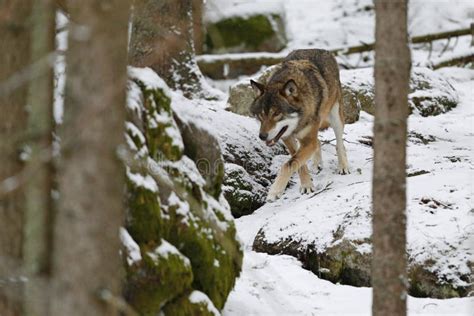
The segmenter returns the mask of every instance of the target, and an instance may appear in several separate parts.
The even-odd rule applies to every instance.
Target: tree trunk
[[[20,154],[24,146],[27,117],[26,107],[27,99],[27,85],[21,83],[18,79],[18,74],[30,64],[30,29],[29,20],[31,9],[31,0],[18,1],[12,0],[5,0],[0,2],[0,35],[2,46],[0,53],[0,85],[4,85],[0,91],[0,212],[0,310],[2,316],[19,315],[22,311],[22,277],[21,279],[23,214],[24,208],[24,191],[21,183],[24,164],[20,158]],[[7,79],[9,84],[6,89]]]
[[[117,315],[114,308],[100,299],[101,294],[121,295],[120,285],[122,277],[121,268],[119,231],[124,215],[123,195],[124,189],[124,173],[123,166],[117,155],[119,145],[123,143],[126,89],[127,33],[130,2],[126,0],[72,0],[67,3],[71,19],[68,42],[64,120],[60,134],[62,155],[58,170],[60,196],[55,221],[53,263],[53,272],[55,280],[55,290],[51,316],[96,315]]]
[[[28,98],[29,111],[28,124],[28,146],[31,153],[26,166],[32,173],[25,185],[25,216],[23,249],[24,257],[24,265],[28,278],[25,289],[25,315],[49,315],[49,280],[51,248],[51,238],[53,225],[52,216],[53,206],[51,196],[53,185],[52,141],[53,124],[52,117],[53,92],[54,84],[53,71],[51,63],[44,60],[52,60],[55,48],[55,5],[53,0],[34,0],[31,17],[32,25],[31,50],[31,59],[32,63],[40,64],[38,77],[31,81]]]
[[[372,315],[405,315],[407,295],[406,234],[406,144],[408,105],[409,77],[411,64],[407,33],[407,0],[375,0],[376,11],[375,82],[375,99],[376,109],[374,127],[374,150],[373,195],[373,262],[372,273],[373,295]]]
[[[162,77],[171,88],[181,90],[186,97],[200,96],[202,88],[201,82],[202,76],[195,59],[193,9],[193,3],[197,0],[136,0],[134,4],[130,50],[130,64],[140,67],[150,67]]]

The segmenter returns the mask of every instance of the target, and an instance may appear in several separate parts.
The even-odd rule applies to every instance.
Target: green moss
[[[182,144],[175,143],[174,135],[170,135],[169,129],[173,129],[175,133],[179,133],[177,125],[173,118],[173,114],[171,108],[171,99],[166,95],[162,89],[153,89],[147,88],[140,80],[135,80],[143,92],[143,105],[144,107],[143,118],[145,129],[144,133],[146,140],[149,153],[152,158],[156,160],[160,160],[164,158],[171,161],[177,161],[182,157],[183,153]],[[160,120],[156,119],[160,116]]]
[[[152,242],[158,243],[161,239],[162,222],[159,197],[158,197],[156,192],[152,192],[142,187],[135,186],[131,181],[127,181],[128,194],[127,195],[128,212],[126,222],[126,228],[134,240],[140,244]]]
[[[210,308],[205,302],[194,303],[190,301],[189,296],[190,293],[186,293],[180,296],[171,302],[165,305],[162,311],[163,311],[164,315],[175,316],[188,316],[192,315],[195,316],[216,316],[210,309]]]
[[[125,291],[125,296],[132,306],[142,315],[157,315],[160,311],[161,307],[168,301],[179,295],[187,290],[191,289],[193,275],[191,267],[187,261],[180,255],[168,253],[165,257],[153,252],[153,248],[142,246],[141,249],[143,259],[139,262],[127,268],[127,279]]]
[[[218,309],[223,307],[228,294],[233,287],[236,278],[239,274],[242,262],[242,253],[238,244],[235,240],[236,231],[233,222],[226,222],[227,229],[223,230],[213,221],[206,218],[206,212],[212,211],[218,213],[214,210],[206,209],[207,205],[203,199],[203,190],[194,186],[185,174],[179,178],[175,178],[175,183],[181,196],[186,194],[192,216],[185,217],[177,211],[177,207],[170,205],[169,212],[171,229],[168,237],[170,242],[179,246],[178,248],[184,255],[190,259],[194,273],[193,287],[207,294]],[[222,219],[217,216],[217,220]]]
[[[248,17],[234,17],[222,20],[208,26],[207,29],[206,44],[209,51],[216,51],[235,48],[239,48],[246,51],[261,51],[263,47],[277,45],[271,50],[276,51],[282,49],[285,43],[279,37],[277,30],[274,29],[273,25],[282,24],[281,16],[273,15],[268,16],[259,14]],[[278,43],[279,39],[283,43]]]

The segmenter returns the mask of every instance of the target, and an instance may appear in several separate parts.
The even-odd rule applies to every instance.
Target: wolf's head
[[[250,110],[253,116],[260,120],[261,123],[259,137],[261,140],[265,141],[268,146],[272,146],[281,138],[286,138],[294,132],[300,120],[300,113],[297,108],[293,105],[297,103],[298,95],[298,89],[294,80],[291,79],[283,83],[278,83],[266,86],[258,82],[251,80],[251,84],[258,95],[251,105]]]

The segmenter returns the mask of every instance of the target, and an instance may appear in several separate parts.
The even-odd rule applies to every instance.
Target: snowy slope
[[[372,135],[372,117],[364,113],[359,122],[345,127],[346,146],[353,173],[348,176],[335,175],[336,159],[332,131],[324,132],[321,139],[331,141],[322,146],[324,166],[322,173],[312,175],[314,182],[322,189],[330,184],[327,190],[311,198],[299,194],[297,184],[289,188],[281,200],[265,205],[253,214],[237,220],[238,230],[246,248],[243,274],[227,302],[224,315],[305,315],[320,314],[325,315],[354,313],[366,315],[370,313],[370,289],[336,285],[320,279],[309,271],[303,271],[296,259],[285,256],[270,256],[253,252],[251,246],[258,231],[263,225],[267,238],[277,240],[293,234],[305,240],[316,240],[318,245],[323,248],[332,240],[334,231],[352,208],[366,213],[370,206],[370,188],[372,161],[372,149],[357,141]],[[438,259],[435,268],[446,278],[457,278],[457,272],[467,269],[467,260],[474,260],[472,253],[474,222],[472,209],[474,171],[473,161],[474,111],[473,107],[474,71],[453,68],[441,70],[443,75],[457,79],[455,87],[460,93],[461,103],[454,111],[436,117],[424,118],[414,115],[409,118],[409,130],[435,140],[425,145],[416,137],[411,137],[408,149],[408,173],[424,170],[430,173],[408,178],[408,247],[415,260],[423,261],[430,257]],[[438,300],[409,298],[409,311],[411,315],[467,315],[474,302],[474,298]],[[345,228],[346,235],[356,239],[363,239],[371,235],[370,217],[364,214],[348,222]],[[366,249],[363,244],[361,251],[371,251]],[[434,207],[433,202],[442,204]]]

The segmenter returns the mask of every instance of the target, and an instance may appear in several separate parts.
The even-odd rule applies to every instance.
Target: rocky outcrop
[[[202,143],[189,141],[192,136],[206,137],[206,132],[184,124],[180,133],[170,107],[170,98],[165,84],[152,70],[131,68],[129,72],[131,77],[129,92],[127,134],[128,150],[125,154],[127,173],[127,202],[128,208],[126,226],[122,232],[123,252],[126,275],[124,295],[130,304],[142,315],[156,315],[162,312],[167,315],[183,315],[190,314],[213,315],[221,309],[241,270],[242,254],[241,246],[236,239],[235,225],[221,190],[223,171],[201,175],[197,166],[199,159],[221,159],[216,140],[210,136],[205,139],[215,146],[207,152],[200,148]]]

